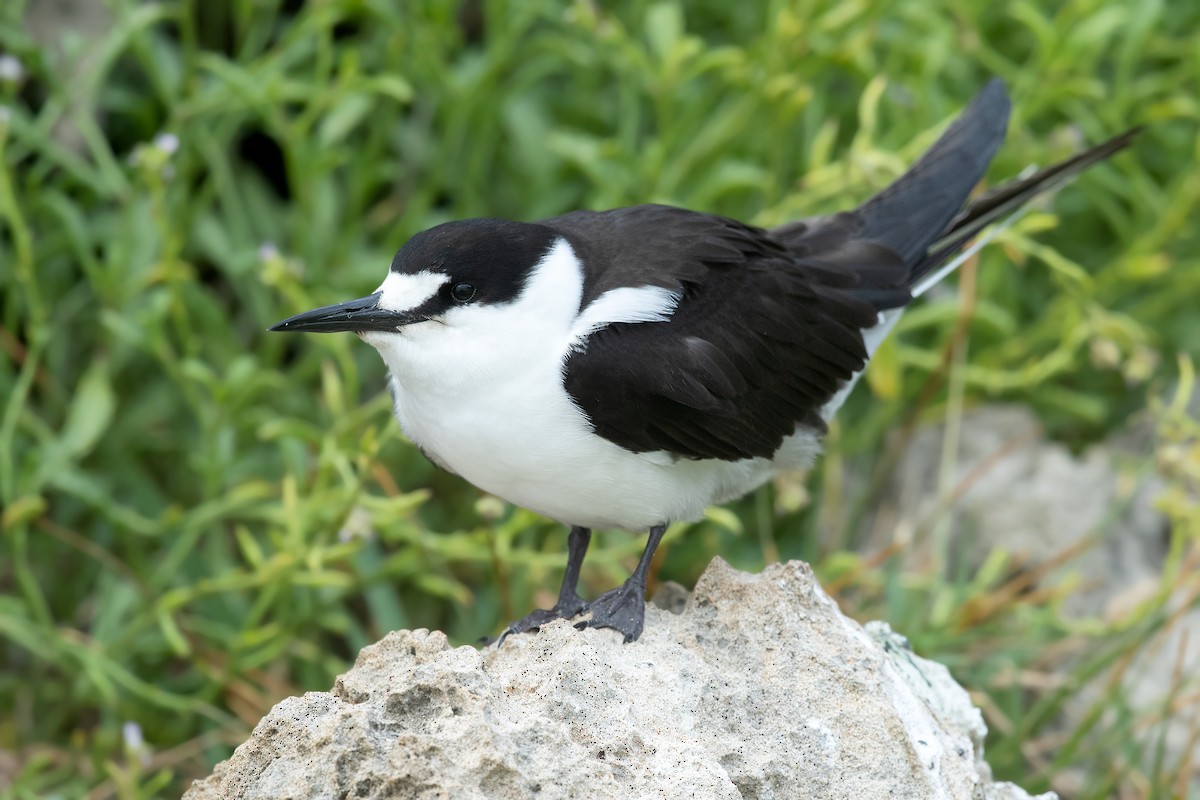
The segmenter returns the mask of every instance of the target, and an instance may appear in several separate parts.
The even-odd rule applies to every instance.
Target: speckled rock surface
[[[220,798],[724,798],[729,800],[803,798],[965,798],[993,800],[1029,797],[1014,785],[993,783],[982,753],[983,718],[942,666],[913,656],[903,639],[878,622],[864,628],[841,614],[801,562],[776,565],[755,576],[738,572],[717,558],[677,615],[651,606],[641,640],[624,646],[614,631],[576,629],[560,621],[535,634],[510,637],[501,649],[450,648],[443,634],[421,630],[396,632],[361,652],[353,669],[339,678],[332,691],[284,700],[261,721],[250,738],[207,779],[194,784],[184,800]]]

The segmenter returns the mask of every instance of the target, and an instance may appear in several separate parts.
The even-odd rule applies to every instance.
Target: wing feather
[[[854,211],[794,222],[768,231],[725,218],[659,205],[638,206],[605,212],[577,212],[542,222],[569,240],[586,269],[581,312],[609,290],[626,286],[662,286],[681,298],[667,322],[609,324],[589,333],[565,359],[563,385],[599,435],[635,452],[665,451],[683,459],[772,457],[799,425],[823,433],[827,406],[861,371],[870,355],[863,331],[886,332],[922,277],[959,251],[979,227],[1067,177],[1127,146],[1133,131],[965,207],[966,201],[1004,137],[1010,106],[1002,83],[993,80],[908,173]]]
[[[681,299],[668,324],[614,323],[590,334],[565,361],[564,386],[599,434],[634,452],[666,451],[680,457],[735,459],[772,455],[800,422],[822,428],[819,411],[840,386],[864,366],[867,355],[860,331],[878,320],[875,304],[854,294],[863,284],[851,271],[857,259],[831,250],[812,254],[816,268],[793,256],[766,231],[703,214],[674,210],[669,216],[694,233],[704,224],[717,232],[679,241],[668,263],[663,249],[656,250],[655,284],[681,291]],[[903,284],[907,268],[900,258],[854,244],[860,252],[870,252],[887,284]],[[665,216],[658,206],[647,211],[654,223]]]

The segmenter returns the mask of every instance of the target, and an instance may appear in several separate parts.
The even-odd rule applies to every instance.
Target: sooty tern
[[[395,413],[405,433],[437,464],[459,474],[481,489],[571,526],[567,565],[558,603],[511,624],[503,635],[533,630],[553,619],[591,614],[576,627],[613,627],[631,641],[642,633],[647,568],[669,522],[697,520],[708,506],[740,497],[782,471],[811,465],[826,425],[905,306],[961,262],[973,237],[1032,198],[1128,145],[1135,130],[967,202],[1004,137],[1011,106],[1002,82],[994,79],[907,174],[857,209],[765,230],[723,217],[660,205],[575,212],[533,223],[481,218],[447,223],[417,234],[397,253],[381,286],[370,296],[292,316],[271,331],[354,332],[379,351],[390,372]],[[577,580],[593,527],[650,531],[642,558],[626,583],[588,603],[577,594]]]

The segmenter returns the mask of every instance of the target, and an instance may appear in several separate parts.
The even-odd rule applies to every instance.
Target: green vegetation
[[[361,647],[393,628],[438,627],[468,644],[554,595],[566,548],[562,528],[480,494],[425,462],[390,420],[382,362],[353,336],[267,336],[265,326],[300,310],[364,294],[378,284],[394,251],[414,232],[450,218],[491,215],[531,219],[575,208],[662,201],[771,224],[856,203],[897,175],[992,74],[1008,81],[1016,107],[1009,138],[990,174],[999,179],[1140,123],[1149,127],[1134,150],[1094,170],[1005,233],[963,277],[964,294],[942,293],[910,314],[842,415],[827,463],[807,480],[811,502],[775,486],[668,537],[656,578],[691,583],[715,553],[748,570],[778,557],[811,559],[853,615],[886,619],[926,656],[948,662],[987,713],[992,766],[1030,790],[1064,787],[1080,798],[1182,796],[1187,768],[1163,746],[1162,718],[1196,715],[1197,683],[1183,674],[1169,703],[1147,717],[1114,684],[1077,730],[1055,722],[1083,681],[1124,667],[1198,601],[1195,537],[1200,534],[1200,425],[1185,412],[1193,360],[1200,352],[1199,4],[1161,0],[726,2],[414,1],[110,0],[111,23],[94,32],[49,31],[26,20],[56,3],[7,0],[0,12],[0,187],[0,797],[171,797],[221,759],[282,696],[327,687]],[[1056,438],[1080,448],[1140,418],[1158,431],[1130,479],[1161,473],[1173,544],[1160,587],[1120,618],[1065,619],[1058,608],[1070,585],[1029,590],[1001,553],[977,574],[902,570],[894,554],[852,550],[870,493],[846,495],[835,476],[842,463],[878,477],[896,455],[884,433],[956,416],[983,399],[1030,405]],[[599,537],[583,577],[592,594],[624,578],[642,543],[616,532]]]

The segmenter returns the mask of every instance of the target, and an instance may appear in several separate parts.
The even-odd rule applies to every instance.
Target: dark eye
[[[450,291],[450,294],[453,300],[460,303],[466,303],[475,297],[477,290],[473,284],[465,282],[460,282],[453,285]]]

